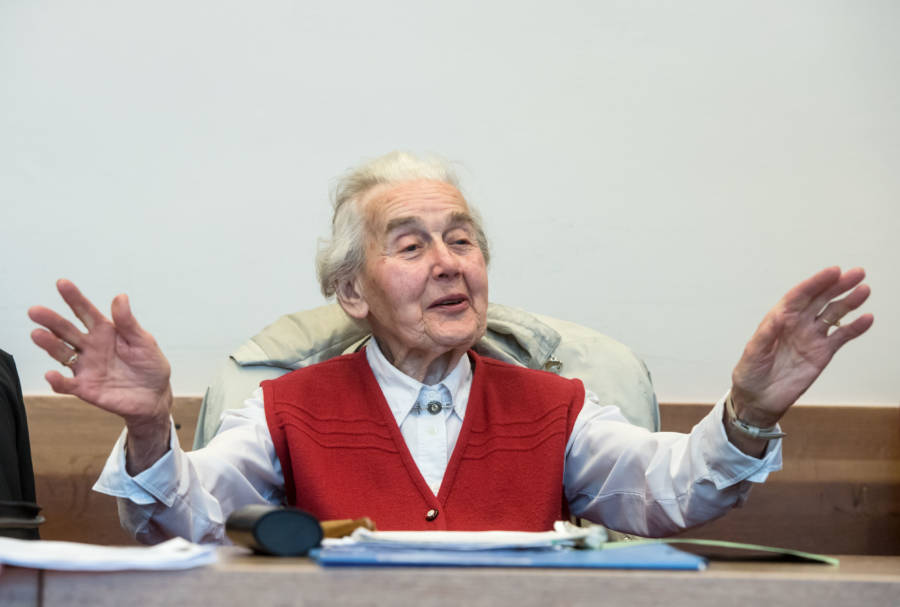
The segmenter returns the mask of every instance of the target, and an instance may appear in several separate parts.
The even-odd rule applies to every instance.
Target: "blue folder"
[[[310,555],[322,566],[397,566],[434,567],[507,567],[641,569],[698,570],[706,569],[706,560],[699,556],[682,551],[665,544],[641,544],[637,545],[597,550],[583,550],[567,548],[543,549],[463,551],[454,550],[376,548],[361,546],[347,546],[327,547],[312,551]]]

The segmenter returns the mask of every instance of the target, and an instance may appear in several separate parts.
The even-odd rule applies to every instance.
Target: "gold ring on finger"
[[[840,327],[841,323],[839,318],[834,321],[830,321],[823,317],[819,318],[827,325],[835,327]]]
[[[77,361],[79,356],[78,352],[73,352],[71,356],[64,362],[62,364],[67,367],[71,368]]]

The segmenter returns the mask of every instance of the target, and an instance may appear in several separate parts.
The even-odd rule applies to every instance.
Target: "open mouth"
[[[461,305],[467,302],[467,297],[459,295],[454,295],[444,298],[440,299],[434,303],[429,307],[434,308],[450,308]]]

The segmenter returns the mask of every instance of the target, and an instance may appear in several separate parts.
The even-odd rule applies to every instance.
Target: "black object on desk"
[[[293,507],[280,507],[265,505],[250,505],[234,511],[226,520],[226,534],[234,543],[251,548],[256,552],[276,556],[303,556],[312,548],[319,545],[323,537],[322,527],[317,519],[309,513]]]
[[[18,539],[38,539],[37,527],[45,522],[45,518],[38,513],[42,509],[34,503],[22,501],[0,501],[0,536]]]

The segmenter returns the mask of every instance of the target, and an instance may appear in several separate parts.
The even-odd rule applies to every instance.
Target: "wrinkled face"
[[[477,241],[467,203],[455,187],[439,181],[419,180],[375,187],[361,201],[367,228],[366,263],[355,285],[361,302],[353,316],[367,319],[380,345],[387,348],[389,357],[420,353],[426,356],[437,356],[453,350],[469,349],[485,332],[488,295],[486,265]]]

